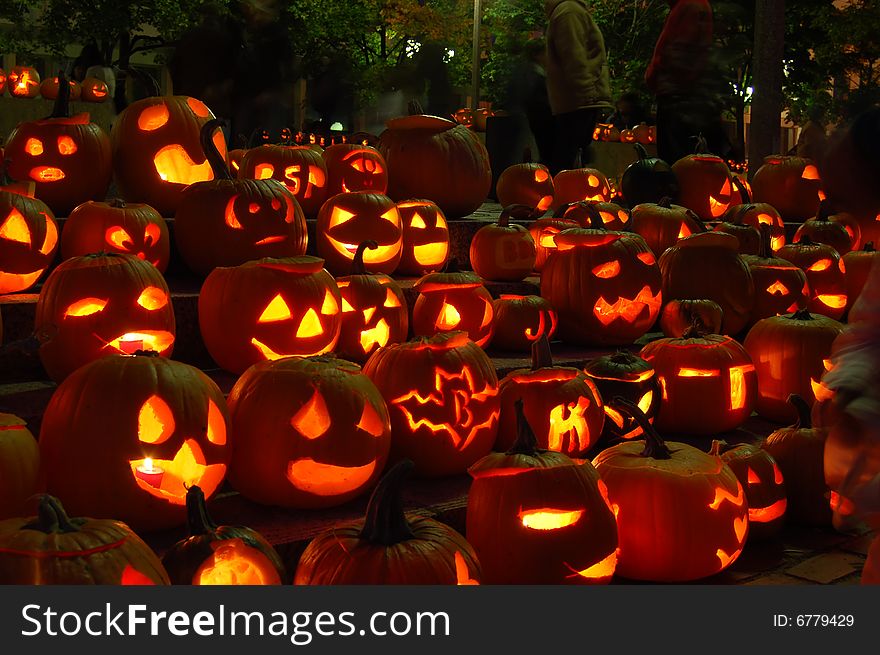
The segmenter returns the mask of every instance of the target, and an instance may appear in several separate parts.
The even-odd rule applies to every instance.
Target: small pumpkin
[[[674,205],[669,197],[665,197],[655,204],[651,203],[635,205],[631,212],[630,229],[644,238],[647,244],[656,257],[660,256],[670,247],[683,238],[706,231],[706,227],[695,213],[681,205]]]
[[[523,205],[536,215],[541,215],[549,209],[553,203],[554,195],[554,181],[547,167],[538,163],[524,163],[511,165],[503,171],[498,178],[496,186],[496,198],[503,208],[512,205]]]
[[[81,97],[84,102],[102,103],[107,101],[110,97],[109,89],[105,81],[92,77],[86,77],[81,84]]]
[[[444,269],[449,257],[450,243],[448,223],[442,211],[436,204],[428,200],[411,199],[396,203],[400,214],[402,227],[402,237],[401,258],[396,270],[396,275],[409,276],[420,276]]]
[[[242,156],[237,176],[242,179],[274,179],[284,184],[296,199],[306,217],[315,218],[327,196],[327,169],[321,154],[306,146],[265,145],[249,149]]]
[[[696,323],[701,326],[710,334],[720,334],[723,317],[723,311],[720,305],[713,300],[705,299],[686,299],[678,300],[674,299],[664,304],[660,317],[660,327],[665,337],[679,338]]]
[[[771,248],[774,253],[786,243],[785,224],[780,214],[772,205],[765,203],[749,203],[731,206],[721,218],[726,223],[750,226],[760,231],[763,224],[769,226],[771,239]]]
[[[619,397],[632,402],[644,413],[649,422],[653,422],[659,410],[662,398],[660,384],[653,367],[649,362],[628,351],[622,350],[615,353],[592,359],[583,370],[598,390],[601,398],[611,400]],[[609,403],[602,402],[606,417],[602,434],[603,441],[607,443],[623,439],[632,439],[642,436],[643,432],[641,427],[630,415],[620,412]]]
[[[522,225],[509,223],[510,218],[517,215],[526,216],[531,214],[531,209],[523,204],[507,206],[503,209],[497,223],[484,226],[475,232],[470,245],[470,261],[475,272],[484,279],[496,281],[519,281],[530,275],[535,266],[537,256],[535,243],[528,229]]]
[[[36,439],[28,429],[24,420],[12,414],[0,413],[0,520],[23,515],[29,499],[38,491],[40,463],[39,450]]]
[[[0,188],[0,294],[14,293],[26,290],[34,285],[54,260],[58,245],[58,228],[53,213],[45,203],[33,197],[34,185],[28,185],[27,193],[16,189]]]
[[[381,153],[373,147],[364,144],[344,143],[329,145],[321,154],[327,169],[327,197],[342,193],[361,191],[383,194],[387,193],[388,181],[388,167]]]
[[[611,200],[612,194],[610,183],[605,175],[599,170],[592,168],[578,168],[580,169],[565,170],[558,172],[553,179],[554,188],[553,201],[551,207],[555,211],[565,205],[582,201],[594,201],[607,202]]]
[[[726,163],[722,158],[712,154],[706,154],[706,142],[702,138],[698,140],[695,154],[684,157],[673,164],[672,169],[680,186],[677,201],[682,205],[692,210],[701,220],[717,220],[733,205],[739,204],[742,200],[741,194],[735,186],[733,177]]]
[[[809,286],[806,275],[802,270],[787,260],[774,256],[772,249],[772,231],[768,225],[761,225],[761,248],[758,255],[744,255],[743,259],[749,267],[755,291],[755,298],[749,322],[753,324],[762,319],[793,312],[807,305],[810,295]]]
[[[69,96],[70,100],[79,100],[81,96],[82,91],[80,83],[74,80],[69,80],[62,74],[52,78],[43,79],[40,85],[40,95],[47,100],[54,100],[58,98],[60,85],[66,82],[69,86]]]
[[[6,77],[6,81],[11,96],[17,98],[36,98],[39,94],[41,81],[40,76],[35,68],[27,66],[18,65],[10,68]]]
[[[833,213],[829,201],[822,201],[816,216],[809,219],[798,227],[794,237],[795,242],[799,241],[802,237],[807,236],[815,243],[822,243],[833,247],[842,256],[858,246],[860,235],[858,224],[851,215],[843,213]]]
[[[527,296],[503,294],[493,301],[494,321],[493,348],[502,350],[527,352],[531,349],[531,345],[543,336],[550,340],[555,334],[558,322],[557,314],[548,301],[538,296]]]
[[[807,306],[810,312],[822,314],[836,320],[840,319],[846,310],[848,300],[846,292],[845,273],[845,265],[839,254],[832,246],[816,243],[808,236],[804,235],[794,243],[787,244],[777,251],[776,256],[788,261],[803,270],[807,279],[810,294]]]
[[[635,145],[637,160],[626,168],[621,179],[621,190],[624,198],[630,207],[647,203],[658,203],[665,198],[677,198],[679,191],[678,181],[670,165],[662,159],[650,156],[645,148],[640,143]]]

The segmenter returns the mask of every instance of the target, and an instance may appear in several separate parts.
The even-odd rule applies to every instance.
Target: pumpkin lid
[[[450,350],[473,343],[469,338],[467,332],[463,331],[452,331],[448,332],[441,332],[431,336],[416,337],[406,342],[391,344],[384,347],[385,349],[406,350],[438,350],[443,351]]]
[[[735,236],[722,232],[710,231],[712,232],[702,232],[685,237],[677,241],[672,248],[722,248],[736,252],[739,250],[739,240]]]
[[[442,132],[456,127],[458,124],[450,120],[432,115],[419,114],[415,115],[397,117],[386,121],[386,127],[390,130],[424,130],[436,132]]]
[[[303,275],[308,274],[312,274],[321,271],[324,267],[324,260],[318,257],[307,255],[301,255],[292,257],[278,258],[264,258],[247,262],[237,267],[227,267],[230,268],[239,268],[258,267]]]
[[[636,382],[650,377],[654,372],[652,365],[646,360],[629,351],[620,350],[615,353],[596,358],[587,363],[584,369],[587,375],[594,378],[602,379],[631,381]]]
[[[484,286],[482,280],[474,271],[460,271],[457,262],[454,258],[449,260],[445,271],[430,273],[419,279],[412,287],[420,293],[427,293],[439,291],[447,291],[451,289],[470,289]]]

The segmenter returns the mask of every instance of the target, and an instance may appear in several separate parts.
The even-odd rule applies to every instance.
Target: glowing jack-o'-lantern
[[[162,273],[167,267],[170,256],[170,239],[166,221],[152,207],[142,204],[127,204],[118,198],[107,202],[88,201],[76,207],[67,218],[61,239],[62,259],[103,251],[134,255],[154,265]]]
[[[453,332],[379,348],[364,365],[364,373],[372,379],[386,400],[392,427],[392,458],[406,457],[413,460],[420,474],[433,477],[462,473],[478,459],[488,453],[496,439],[499,413],[498,382],[495,369],[487,355],[462,332]],[[399,374],[404,369],[408,375]]]
[[[720,459],[685,443],[663,440],[635,405],[621,399],[615,406],[635,417],[644,430],[645,441],[627,441],[602,452],[592,461],[607,487],[608,497],[617,519],[620,546],[617,571],[621,576],[637,580],[661,582],[683,582],[703,578],[724,570],[740,556],[748,533],[748,506],[743,488],[733,471]]]
[[[34,67],[20,66],[15,66],[10,69],[6,78],[7,85],[11,96],[21,98],[34,98],[39,95],[41,79],[39,74]]]
[[[474,464],[469,471],[474,480],[468,493],[467,536],[483,562],[483,582],[490,584],[607,584],[611,579],[616,569],[618,539],[615,519],[604,485],[595,469],[588,463],[577,463],[564,454],[540,449],[524,413],[522,403],[516,403],[516,437],[507,453],[492,453]]]
[[[343,274],[348,271],[359,244],[367,238],[376,241],[378,247],[364,254],[364,263],[369,272],[393,273],[402,257],[402,227],[400,214],[394,202],[386,196],[368,192],[338,193],[326,201],[319,212],[316,229],[318,253],[326,260],[328,270],[336,274]]]
[[[634,144],[637,160],[628,166],[621,177],[621,190],[624,198],[631,207],[646,203],[658,203],[665,198],[676,198],[679,190],[678,182],[669,164],[664,160],[650,156],[642,144]]]
[[[588,227],[593,224],[600,224],[609,230],[624,230],[628,227],[630,220],[630,215],[628,211],[619,205],[612,202],[583,201],[560,207],[555,213],[554,218],[561,218],[575,221],[582,227]],[[598,216],[598,223],[595,222]]]
[[[334,144],[325,149],[322,154],[327,170],[327,197],[342,193],[366,191],[385,195],[388,185],[388,170],[384,158],[378,150],[369,146],[349,143],[347,144]]]
[[[309,256],[255,260],[237,267],[217,268],[206,278],[199,295],[199,322],[202,338],[213,359],[224,369],[240,374],[255,363],[293,355],[308,356],[329,352],[335,347],[340,333],[342,300],[336,282],[323,267],[323,259]],[[228,302],[228,298],[237,298],[235,303]]]
[[[71,258],[54,269],[43,285],[37,303],[35,321],[35,333],[40,341],[40,358],[45,369],[52,379],[58,381],[88,362],[108,355],[129,354],[139,350],[150,350],[169,357],[175,342],[175,319],[169,288],[160,272],[150,264],[131,255],[101,253]]]
[[[718,457],[730,467],[744,489],[749,509],[749,540],[764,539],[778,534],[783,525],[787,506],[786,490],[782,473],[777,463],[767,451],[751,444],[729,445],[725,442],[713,440],[710,454]]]
[[[492,297],[478,276],[473,273],[457,270],[457,263],[452,260],[447,267],[447,271],[425,275],[415,283],[414,288],[419,294],[413,308],[412,325],[415,336],[429,336],[437,334],[464,330],[472,341],[485,348],[491,340],[494,330],[494,309]]]
[[[866,242],[861,250],[854,250],[844,255],[843,260],[845,268],[845,279],[847,294],[847,313],[851,309],[861,294],[866,284],[870,270],[878,256],[878,252],[874,247],[873,242]]]
[[[603,399],[611,400],[620,397],[635,403],[646,416],[649,422],[653,422],[661,404],[661,391],[659,381],[650,363],[628,351],[620,351],[594,359],[585,366],[584,372],[595,385]],[[606,415],[602,435],[603,441],[612,442],[618,439],[632,439],[642,436],[642,428],[629,414],[620,412],[610,403],[605,403],[603,408]]]
[[[755,202],[767,203],[777,209],[785,221],[801,222],[817,214],[820,201],[824,198],[818,169],[812,161],[798,157],[773,155],[765,158],[763,164],[756,172],[752,181],[752,189]]]
[[[726,223],[748,225],[760,231],[763,225],[767,225],[770,229],[771,247],[773,253],[786,244],[785,224],[779,212],[772,206],[766,203],[733,205],[723,216],[722,220]]]
[[[714,227],[714,231],[721,232],[734,236],[738,241],[739,245],[738,250],[741,255],[758,255],[761,248],[761,236],[759,230],[752,226],[744,224],[721,221]]]
[[[351,274],[336,280],[342,299],[342,317],[340,335],[335,352],[345,358],[362,364],[376,348],[406,340],[409,323],[407,304],[402,289],[393,279],[383,274],[367,274],[363,261],[364,253],[367,249],[379,247],[374,241],[366,241],[359,246],[352,264]]]
[[[512,205],[504,208],[497,222],[480,228],[474,235],[471,241],[469,252],[471,264],[478,275],[484,279],[498,281],[520,281],[531,273],[535,265],[536,257],[536,246],[529,231],[522,225],[509,223],[510,218],[518,216],[526,217],[532,214],[531,209],[525,205]]]
[[[700,326],[695,326],[680,338],[664,338],[649,343],[640,351],[640,356],[652,364],[660,383],[662,400],[655,424],[658,430],[691,434],[714,434],[734,429],[748,419],[756,403],[758,384],[755,367],[748,353],[739,343],[726,336],[706,334]]]
[[[757,411],[761,416],[777,422],[793,421],[797,416],[795,408],[788,403],[789,394],[796,393],[811,407],[817,395],[822,395],[820,382],[830,356],[834,339],[845,329],[842,324],[826,316],[810,314],[807,310],[801,309],[791,314],[767,318],[759,321],[752,327],[744,341],[744,346],[755,365],[758,383]]]
[[[688,299],[678,300],[674,299],[664,304],[659,323],[665,337],[680,337],[695,324],[703,327],[707,333],[716,334],[720,332],[722,323],[723,311],[720,305],[714,301],[706,299]]]
[[[213,180],[193,183],[180,194],[175,220],[175,241],[180,255],[191,270],[200,275],[206,275],[217,266],[233,266],[264,257],[289,257],[305,254],[307,242],[307,227],[302,211],[295,197],[283,184],[274,179],[254,180],[233,178],[220,151],[215,148],[211,135],[220,122],[215,119],[206,123],[202,131],[202,143],[213,171]]]
[[[705,153],[705,141],[699,139],[696,154],[689,155],[672,164],[672,168],[680,187],[677,200],[681,205],[690,209],[702,220],[717,220],[732,206],[742,203],[741,193],[734,184],[734,179],[725,161],[720,157]]]
[[[40,499],[37,516],[10,519],[0,522],[0,584],[7,585],[23,584],[30,585],[167,585],[169,580],[162,564],[150,548],[126,525],[120,521],[69,517],[58,499],[44,494]]]
[[[542,337],[551,339],[556,332],[558,320],[557,314],[547,300],[538,296],[525,296],[504,294],[499,298],[494,300],[493,307],[495,316],[494,323],[493,348],[512,351],[529,351],[532,344]]]
[[[239,379],[229,396],[231,422],[235,440],[230,468],[230,480],[238,491],[251,500],[268,505],[301,508],[316,508],[336,506],[357,497],[374,484],[384,468],[391,442],[389,415],[381,393],[355,364],[331,357],[289,358],[254,365]]]
[[[761,319],[797,311],[801,307],[806,306],[810,296],[807,278],[802,270],[790,262],[773,255],[771,230],[769,226],[761,225],[761,250],[757,256],[747,255],[743,257],[750,270],[755,291],[755,298],[749,323],[754,324]]]
[[[736,237],[720,232],[698,234],[684,238],[665,251],[659,260],[663,281],[663,298],[667,301],[674,299],[709,299],[719,304],[723,310],[722,333],[735,335],[747,325],[754,305],[755,291],[754,284],[749,267],[738,252],[738,242]]]
[[[80,85],[81,89],[81,99],[86,102],[101,103],[105,102],[110,98],[109,89],[106,83],[101,79],[90,77],[86,77]]]
[[[524,163],[513,165],[505,169],[499,176],[496,186],[496,197],[503,208],[512,205],[523,205],[536,215],[540,215],[547,211],[553,203],[554,193],[554,181],[547,167],[537,163]]]
[[[295,585],[352,585],[356,584],[385,585],[479,585],[482,577],[480,564],[472,546],[458,532],[434,519],[423,516],[407,517],[404,513],[400,487],[414,466],[411,461],[404,461],[390,469],[373,492],[363,520],[336,526],[320,534],[307,546],[300,559],[294,579]]]
[[[501,409],[498,438],[495,445],[495,450],[504,451],[512,446],[517,432],[516,404],[522,400],[524,415],[535,432],[538,445],[543,448],[564,453],[573,457],[581,456],[597,443],[605,420],[601,397],[581,369],[553,366],[549,343],[545,337],[532,344],[532,365],[530,369],[518,369],[511,372],[501,380],[499,393]]]
[[[241,159],[238,177],[244,179],[275,179],[284,184],[297,200],[304,214],[309,218],[315,218],[327,195],[327,170],[321,154],[306,146],[263,145],[246,151]]]
[[[652,125],[650,126],[645,123],[642,123],[634,127],[632,131],[636,142],[645,145],[656,143],[656,126]]]
[[[555,238],[558,249],[547,260],[541,278],[541,293],[559,314],[559,333],[565,341],[584,344],[619,345],[628,344],[645,334],[658,316],[661,304],[660,271],[652,254],[642,238],[634,234],[593,229],[573,228],[560,232]]]
[[[92,199],[99,200],[104,198],[111,178],[110,140],[100,125],[89,122],[89,114],[69,115],[69,89],[57,97],[52,114],[44,119],[20,123],[9,135],[4,154],[8,162],[8,172],[13,179],[34,181],[37,197],[50,206],[57,215],[65,215],[81,202]]]
[[[443,213],[436,204],[428,200],[413,199],[400,202],[396,205],[401,216],[402,230],[402,239],[401,258],[396,270],[396,274],[419,276],[440,270],[446,265],[449,255],[449,233],[448,224]]]
[[[532,222],[529,226],[529,231],[535,244],[536,253],[535,264],[535,271],[539,272],[543,269],[550,254],[557,249],[555,238],[556,235],[563,230],[579,226],[579,223],[573,220],[553,217],[554,218],[542,218]]]
[[[611,200],[612,194],[611,187],[606,177],[601,171],[591,168],[579,168],[581,169],[563,170],[556,174],[553,179],[554,188],[553,201],[551,207],[554,211],[565,205],[582,201],[607,202]]]
[[[831,208],[831,204],[827,200],[821,202],[816,216],[808,220],[799,226],[794,237],[795,242],[799,241],[802,237],[807,236],[814,242],[830,245],[842,256],[854,249],[858,248],[861,237],[859,224],[852,215],[844,212],[834,212]]]
[[[35,438],[28,429],[23,419],[11,414],[0,413],[0,520],[24,515],[28,502],[38,490],[40,461],[39,452]]]
[[[32,197],[33,188],[31,187],[31,196],[0,188],[0,294],[23,291],[35,284],[54,259],[58,244],[58,229],[52,212],[46,204]]]
[[[115,180],[121,196],[129,202],[143,202],[152,206],[164,216],[173,215],[183,190],[190,183],[214,180],[214,172],[200,141],[200,129],[215,116],[201,100],[182,96],[147,97],[128,105],[117,118],[111,131]],[[226,155],[226,142],[222,130],[218,124],[212,131],[211,138],[224,159]]]
[[[44,412],[39,441],[48,492],[64,497],[72,512],[86,506],[95,516],[120,518],[139,530],[165,529],[185,522],[186,489],[197,484],[209,498],[222,484],[230,457],[227,442],[228,417],[225,399],[215,383],[195,367],[140,351],[133,356],[119,355],[101,358],[76,370],[59,385]],[[83,407],[92,407],[94,411],[79,411]]]
[[[40,85],[40,95],[44,98],[50,100],[54,100],[58,98],[59,94],[59,88],[62,83],[67,83],[69,86],[69,96],[70,100],[79,100],[81,97],[81,87],[80,83],[74,80],[69,80],[62,75],[51,78],[43,79]]]
[[[791,426],[780,428],[766,438],[761,447],[775,459],[786,483],[788,505],[787,510],[788,519],[797,523],[814,526],[826,527],[831,525],[832,509],[829,503],[829,489],[826,482],[823,462],[827,433],[825,429],[811,426],[809,405],[799,396],[793,393],[788,400],[797,410],[798,420]]]
[[[258,532],[243,526],[218,526],[208,514],[204,494],[198,485],[188,488],[186,501],[188,536],[171,547],[164,555],[162,561],[172,584],[183,585],[280,585],[285,577],[284,565],[275,549]]]
[[[806,307],[810,312],[822,314],[838,321],[845,312],[848,300],[846,292],[845,271],[845,264],[837,251],[829,245],[815,243],[807,236],[803,236],[798,241],[784,246],[777,251],[777,257],[787,260],[804,271],[809,286],[809,299]]]
[[[641,236],[655,255],[659,257],[670,247],[680,240],[694,234],[705,232],[706,227],[694,212],[682,206],[672,204],[668,196],[656,204],[650,203],[637,205],[632,209],[630,229]]]

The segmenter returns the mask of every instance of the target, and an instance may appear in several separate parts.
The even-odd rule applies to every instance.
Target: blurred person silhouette
[[[550,107],[555,119],[555,143],[550,167],[552,172],[575,167],[579,152],[581,166],[590,162],[590,145],[595,125],[599,117],[612,108],[609,71],[603,35],[593,19],[586,0],[545,0],[545,12],[548,19],[546,55],[547,88]]]
[[[448,71],[447,54],[447,46],[434,42],[421,44],[416,57],[415,79],[424,85],[426,99],[427,103],[424,109],[427,114],[444,117],[449,117],[456,109],[453,96],[453,90]]]
[[[523,116],[533,137],[538,150],[536,161],[549,166],[553,152],[555,135],[555,124],[548,97],[546,79],[546,41],[542,38],[528,40],[524,45],[518,63],[514,69],[508,94],[508,102],[510,114],[519,114]]]
[[[797,156],[817,161],[821,159],[827,146],[827,134],[826,127],[823,120],[823,112],[819,107],[813,107],[808,114],[808,120],[801,128],[795,148],[795,152]]]

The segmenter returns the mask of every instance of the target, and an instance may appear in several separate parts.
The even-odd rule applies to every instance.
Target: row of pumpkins
[[[0,68],[0,97],[4,94],[7,88],[11,96],[17,98],[35,98],[39,96],[51,100],[56,100],[59,94],[59,85],[65,82],[69,85],[71,100],[81,100],[85,102],[102,103],[109,99],[109,91],[105,81],[92,77],[85,78],[81,83],[74,80],[66,80],[63,75],[42,80],[36,68],[25,66],[15,66],[7,73]]]

